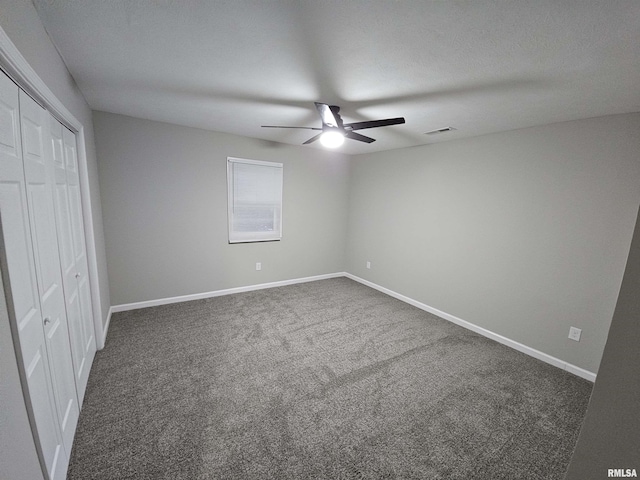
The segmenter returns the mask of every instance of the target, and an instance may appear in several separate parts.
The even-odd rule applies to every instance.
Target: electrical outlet
[[[371,268],[371,263],[372,262],[368,261],[366,263],[366,268],[369,269]]]
[[[256,265],[256,271],[260,271],[262,267],[261,262],[257,262]]]
[[[581,332],[582,330],[578,328],[574,327],[570,327],[569,332],[568,338],[574,340],[578,342],[580,341]]]

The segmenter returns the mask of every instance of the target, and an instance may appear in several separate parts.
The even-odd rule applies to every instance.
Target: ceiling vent
[[[446,127],[442,128],[434,130],[427,132],[425,132],[425,135],[437,135],[445,133],[452,131],[455,131],[456,129],[452,127]]]

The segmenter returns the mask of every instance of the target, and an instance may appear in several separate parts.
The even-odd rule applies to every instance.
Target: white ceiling
[[[466,1],[386,0],[181,0],[33,0],[46,28],[92,109],[253,137],[275,142],[302,144],[315,131],[263,129],[261,125],[321,126],[313,101],[340,105],[345,123],[404,115],[407,124],[362,131],[378,140],[369,145],[348,139],[341,151],[351,154],[393,149],[581,118],[640,111],[640,0],[470,0]],[[450,125],[458,130],[439,136],[427,136],[423,133]],[[318,141],[307,148],[322,148]]]

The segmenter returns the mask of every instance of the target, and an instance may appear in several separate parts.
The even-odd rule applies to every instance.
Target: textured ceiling
[[[313,101],[338,104],[345,122],[404,116],[407,124],[363,131],[378,140],[370,145],[350,140],[339,150],[352,154],[386,150],[594,116],[640,111],[640,0],[433,1],[353,0],[231,0],[227,1],[117,0],[33,0],[41,19],[92,109],[248,136],[275,142],[300,144],[313,135],[312,131],[264,129],[260,125],[321,126]],[[449,125],[457,130],[436,137],[423,133]],[[317,141],[308,148],[322,148]]]

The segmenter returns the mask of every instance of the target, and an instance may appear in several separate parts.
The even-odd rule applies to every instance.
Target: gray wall
[[[351,161],[347,271],[467,321],[592,372],[598,370],[626,262],[640,196],[640,113],[574,121],[431,145],[358,156]],[[566,339],[570,325],[583,329],[580,343]],[[371,261],[371,270],[365,269],[365,261]]]
[[[269,143],[259,140],[94,111],[94,118],[102,195],[109,275],[112,303],[116,305],[343,271],[347,213],[348,159],[342,155],[308,148]],[[228,156],[282,162],[284,166],[283,240],[277,242],[228,245],[227,211],[226,160]],[[255,271],[255,262],[262,262],[262,271]]]
[[[111,302],[109,294],[100,195],[92,118],[92,113],[55,47],[51,42],[32,3],[24,0],[3,0],[0,10],[0,25],[33,69],[60,101],[84,126],[85,132],[87,163],[91,200],[91,211],[94,223],[93,230],[97,259],[100,299],[101,317],[104,325]]]
[[[584,423],[566,476],[566,480],[580,480],[588,478],[607,478],[607,470],[611,468],[634,468],[640,471],[640,416],[638,411],[640,404],[640,376],[639,372],[640,360],[640,281],[640,214],[637,220],[634,234],[620,292],[604,352],[600,369],[592,394]]]

